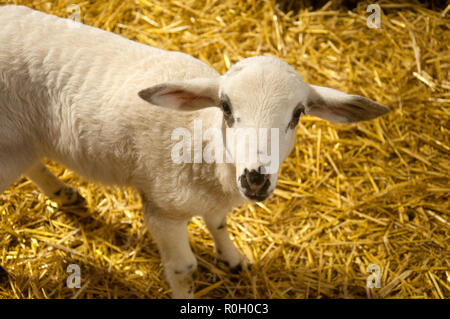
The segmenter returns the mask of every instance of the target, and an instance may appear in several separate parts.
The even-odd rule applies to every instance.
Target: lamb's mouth
[[[258,194],[244,193],[244,196],[250,200],[255,202],[259,202],[263,201],[268,198],[271,194],[262,194],[264,195]]]
[[[272,196],[272,192],[257,193],[253,193],[246,191],[242,192],[242,194],[246,198],[252,201],[253,202],[261,202],[264,200],[265,200],[270,197],[271,194]]]
[[[263,185],[255,189],[255,187],[252,189],[245,178],[241,175],[238,180],[240,183],[240,185],[238,185],[239,190],[242,196],[251,201],[258,202],[264,201],[266,199],[271,195],[273,190],[269,190],[271,183],[270,179],[267,179]]]

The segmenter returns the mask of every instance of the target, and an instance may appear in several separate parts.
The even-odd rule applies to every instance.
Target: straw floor
[[[189,225],[192,247],[199,260],[199,270],[196,276],[196,297],[210,298],[450,298],[450,287],[449,126],[450,78],[450,5],[439,11],[431,11],[418,3],[381,1],[381,29],[367,28],[367,3],[360,3],[352,12],[345,9],[334,10],[330,4],[316,11],[301,8],[298,12],[283,13],[273,1],[165,0],[62,1],[13,1],[59,16],[68,17],[67,7],[74,2],[81,8],[80,16],[83,23],[121,34],[125,37],[162,48],[183,51],[201,59],[222,72],[244,57],[266,54],[280,57],[294,66],[308,82],[366,96],[389,106],[393,111],[387,116],[373,121],[349,125],[332,124],[314,117],[303,117],[298,127],[296,148],[282,166],[278,186],[273,197],[262,203],[254,203],[235,208],[229,219],[232,238],[253,265],[249,271],[233,276],[216,259],[211,238],[201,219],[194,219]],[[171,293],[164,280],[159,256],[154,242],[143,226],[140,198],[133,190],[106,187],[86,181],[55,163],[49,162],[50,168],[63,180],[77,187],[87,200],[87,208],[61,209],[42,194],[25,177],[19,180],[0,196],[0,266],[0,298],[169,298]],[[67,288],[68,264],[79,264],[81,271],[81,289]],[[380,266],[381,288],[367,288],[366,282],[371,263]]]

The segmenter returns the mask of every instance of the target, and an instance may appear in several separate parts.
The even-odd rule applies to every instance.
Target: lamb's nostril
[[[249,171],[245,170],[244,172],[245,173],[241,175],[239,179],[242,187],[247,190],[250,190],[251,188],[248,182],[247,177],[247,172]]]
[[[238,181],[240,184],[243,195],[247,198],[253,201],[261,201],[267,198],[270,194],[269,190],[271,183],[270,178],[270,174],[262,174],[255,170],[250,171],[245,168],[243,174],[239,177]]]
[[[259,172],[255,170],[251,170],[250,173],[246,168],[245,172],[247,180],[250,185],[262,185],[267,180],[268,176],[269,175],[259,173]]]

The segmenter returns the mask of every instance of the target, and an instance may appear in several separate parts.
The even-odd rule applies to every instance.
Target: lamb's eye
[[[229,127],[232,127],[234,123],[234,118],[232,114],[232,112],[230,100],[226,94],[224,94],[221,96],[220,103],[220,107],[222,110],[224,115],[224,119]]]
[[[293,115],[293,119],[297,119],[298,120],[303,113],[304,115],[304,107],[302,106],[298,106],[294,111]]]
[[[221,107],[223,111],[226,116],[230,116],[232,113],[231,108],[228,102],[225,101],[221,101]]]
[[[289,128],[294,129],[296,126],[298,122],[301,115],[304,114],[304,106],[300,104],[296,107],[296,108],[293,113],[293,115],[292,119],[289,124]]]

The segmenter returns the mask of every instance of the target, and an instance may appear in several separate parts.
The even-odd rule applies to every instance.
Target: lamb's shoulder
[[[239,205],[244,201],[237,188],[235,166],[229,163],[207,162],[203,156],[200,163],[194,163],[194,121],[201,122],[203,134],[208,128],[214,128],[220,131],[222,124],[222,113],[219,108],[213,107],[195,112],[180,112],[162,109],[155,106],[151,106],[155,121],[139,134],[137,144],[139,148],[137,152],[142,155],[136,165],[137,169],[133,182],[135,187],[146,193],[149,201],[176,214],[182,214],[205,215],[212,211],[228,211],[233,207]],[[185,140],[190,147],[188,151],[190,156],[187,161],[173,157],[184,154],[185,149],[181,150],[180,147]],[[202,152],[212,140],[203,138],[202,145]],[[175,134],[177,129],[188,134]]]

